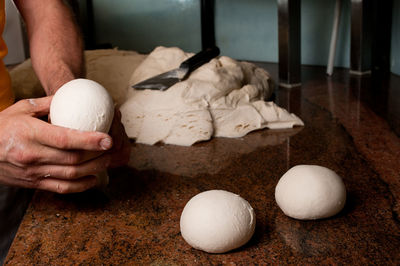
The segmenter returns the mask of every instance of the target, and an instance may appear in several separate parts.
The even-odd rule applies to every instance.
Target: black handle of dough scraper
[[[205,50],[203,50],[181,63],[180,68],[185,68],[189,69],[187,75],[202,65],[208,62],[212,59],[219,55],[220,52],[219,48],[215,46],[216,47],[208,48]]]

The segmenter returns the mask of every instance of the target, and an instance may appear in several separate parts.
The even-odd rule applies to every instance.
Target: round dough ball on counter
[[[112,98],[104,87],[98,83],[94,81],[86,79],[76,79],[66,83],[58,89],[53,97],[50,108],[50,118],[52,124],[69,128],[85,131],[98,131],[107,133],[110,129],[114,114],[114,106]]]
[[[238,195],[224,190],[210,190],[198,194],[189,200],[184,209],[181,215],[180,224],[181,233],[186,242],[194,248],[211,253],[223,253],[237,248],[248,242],[252,236],[255,230],[256,219],[254,210],[247,201]]]
[[[300,165],[290,168],[280,179],[275,190],[275,198],[278,205],[287,216],[297,219],[306,220],[320,219],[330,217],[341,211],[345,204],[346,198],[346,189],[341,177],[331,170],[325,167],[314,165]]]

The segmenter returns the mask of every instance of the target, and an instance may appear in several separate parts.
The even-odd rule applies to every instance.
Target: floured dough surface
[[[325,167],[316,165],[297,165],[288,170],[280,179],[275,190],[275,198],[278,205],[287,216],[297,219],[304,220],[311,220],[331,217],[341,211],[345,204],[346,200],[346,189],[342,178],[333,171]]]
[[[237,248],[243,245],[249,241],[254,233],[256,224],[256,216],[254,211],[250,204],[244,199],[238,195],[224,190],[208,190],[200,193],[191,198],[185,206],[182,212],[180,220],[180,230],[182,236],[188,244],[197,249],[212,253],[223,253]]]
[[[54,95],[50,107],[50,118],[52,124],[64,127],[85,131],[98,131],[107,133],[110,129],[114,114],[114,104],[112,98],[104,87],[97,82],[87,79],[74,79],[61,86]]]
[[[176,84],[165,91],[128,89],[127,101],[121,106],[122,120],[129,137],[134,139],[138,142],[152,145],[158,142],[189,146],[197,142],[207,140],[213,137],[241,137],[254,130],[265,128],[290,128],[296,125],[303,125],[302,121],[296,116],[279,107],[272,102],[265,102],[271,95],[273,91],[272,83],[269,74],[264,70],[248,62],[239,62],[228,57],[223,56],[213,59],[196,70],[186,80]],[[178,48],[157,47],[135,70],[129,82],[129,87],[137,83],[153,76],[178,67],[180,63],[193,55],[185,52]]]

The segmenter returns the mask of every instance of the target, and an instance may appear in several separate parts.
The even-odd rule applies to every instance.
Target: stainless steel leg
[[[372,20],[371,11],[371,0],[351,0],[351,34],[350,69],[350,73],[361,75],[370,73],[371,67],[371,24]]]
[[[300,0],[278,0],[278,30],[279,52],[279,73],[280,85],[284,87],[293,87],[301,85],[301,28],[300,24],[301,22],[301,4]]]

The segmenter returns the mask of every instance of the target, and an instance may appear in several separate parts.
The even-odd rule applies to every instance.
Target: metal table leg
[[[370,73],[371,67],[371,25],[372,19],[371,0],[351,0],[351,40],[350,71],[352,74],[356,74],[361,75]]]
[[[360,75],[369,73],[373,70],[378,70],[385,71],[389,73],[390,69],[390,55],[391,37],[392,9],[393,1],[391,0],[380,1],[374,0],[351,0],[351,48],[350,71],[351,73]]]
[[[280,85],[284,87],[293,87],[301,85],[301,26],[300,27],[301,21],[301,4],[300,0],[278,0],[278,30],[279,52],[279,73]]]

